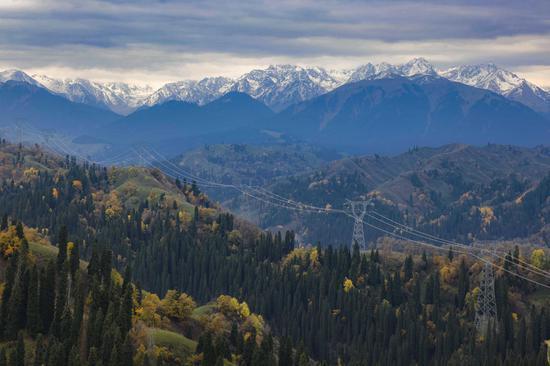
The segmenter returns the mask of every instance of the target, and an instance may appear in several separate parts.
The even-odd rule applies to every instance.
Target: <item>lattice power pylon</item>
[[[360,249],[361,250],[366,250],[367,248],[364,233],[364,223],[363,221],[367,211],[368,207],[372,205],[371,200],[351,201],[347,200],[344,206],[355,219],[353,231],[352,242],[351,241],[352,247],[356,242]]]
[[[481,276],[480,289],[476,305],[475,323],[478,333],[485,334],[490,325],[496,325],[497,317],[497,310],[495,294],[495,278],[492,264],[489,258],[484,264]]]

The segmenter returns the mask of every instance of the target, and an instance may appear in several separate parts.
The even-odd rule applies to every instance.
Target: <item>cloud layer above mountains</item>
[[[546,0],[424,1],[245,1],[126,1],[122,0],[102,1],[5,0],[0,3],[0,68],[20,68],[34,72],[42,72],[54,76],[79,76],[101,80],[118,80],[159,85],[166,81],[214,75],[236,76],[252,68],[275,63],[293,63],[334,67],[347,67],[371,61],[403,62],[415,56],[424,56],[441,68],[451,64],[494,62],[519,73],[542,85],[550,85],[550,6]]]

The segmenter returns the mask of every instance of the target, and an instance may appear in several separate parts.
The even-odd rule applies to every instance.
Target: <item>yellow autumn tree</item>
[[[531,256],[531,263],[535,266],[540,269],[544,268],[546,264],[545,252],[543,249],[539,248],[532,251]]]
[[[355,287],[352,280],[346,277],[343,283],[343,287],[345,292],[347,293],[351,291]]]
[[[246,302],[242,302],[239,306],[239,315],[240,313],[241,317],[246,318],[250,316],[251,314],[250,310]]]
[[[115,191],[110,192],[110,193],[108,198],[106,204],[105,214],[110,218],[115,217],[121,214],[123,208],[122,207],[122,201],[121,203],[118,193]]]
[[[482,228],[485,230],[496,218],[494,214],[494,210],[490,207],[488,206],[484,206],[479,208],[479,210],[482,220]]]
[[[160,305],[161,301],[157,295],[151,293],[147,293],[144,297],[142,301],[142,306],[136,309],[136,315],[139,319],[143,321],[149,326],[157,327],[161,325],[162,320],[161,316],[157,312]]]
[[[180,293],[174,290],[169,290],[164,298],[160,303],[160,309],[164,315],[170,317],[182,320],[190,316],[193,311],[196,307],[196,304],[192,297],[185,293]]]
[[[226,295],[221,295],[216,299],[216,304],[222,313],[228,316],[238,316],[245,319],[251,315],[250,310],[246,302],[239,303],[239,302],[236,298]]]
[[[22,240],[17,236],[16,226],[10,225],[7,230],[0,232],[0,250],[3,256],[6,257],[11,256],[17,249],[21,244]]]
[[[311,267],[316,268],[320,265],[319,258],[319,254],[317,248],[315,248],[311,250],[309,255],[310,263]]]
[[[240,312],[240,305],[239,301],[235,298],[227,295],[221,295],[216,299],[216,304],[222,313],[229,315],[239,314]]]
[[[223,313],[217,312],[212,314],[203,316],[201,319],[201,321],[206,330],[216,335],[221,335],[225,333],[225,332],[229,332],[231,328],[231,324]]]
[[[265,326],[265,322],[261,315],[251,314],[250,315],[244,322],[242,326],[242,328],[245,332],[248,331],[252,331],[252,329],[254,329],[256,334],[259,336],[263,334]]]
[[[73,188],[74,188],[79,191],[82,191],[83,187],[82,182],[79,180],[73,180],[72,184]]]

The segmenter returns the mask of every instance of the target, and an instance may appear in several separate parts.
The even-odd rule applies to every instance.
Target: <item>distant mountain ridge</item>
[[[229,132],[241,129],[252,129],[257,130],[258,123],[272,118],[273,112],[263,104],[244,93],[230,92],[204,105],[200,106],[193,103],[173,100],[136,111],[130,115],[112,122],[108,125],[90,133],[95,136],[118,145],[143,143],[150,144],[160,144],[179,139],[195,138],[214,134],[218,134],[217,139],[227,137]]]
[[[382,62],[378,64],[368,63],[352,69],[330,70],[319,67],[305,67],[294,65],[273,65],[266,68],[253,70],[235,79],[223,77],[209,77],[198,80],[186,80],[169,83],[155,91],[149,86],[144,87],[123,83],[102,83],[81,79],[58,80],[41,75],[30,76],[19,70],[11,70],[0,72],[0,82],[8,80],[24,81],[47,89],[72,101],[88,104],[126,115],[139,108],[164,103],[171,100],[185,101],[204,105],[231,91],[243,92],[260,101],[276,111],[280,111],[293,104],[308,100],[333,90],[338,87],[351,82],[384,78],[394,75],[409,77],[418,75],[441,76],[450,80],[489,90],[526,105],[540,113],[550,115],[550,92],[529,82],[506,70],[500,68],[493,64],[466,65],[453,67],[443,70],[436,70],[425,58],[416,58],[406,63],[397,65]]]
[[[493,92],[450,81],[442,77],[418,75],[410,78],[395,76],[379,79],[364,80],[344,85],[332,91],[307,101],[293,105],[275,116],[268,128],[303,139],[311,143],[352,152],[381,152],[390,153],[399,152],[411,146],[434,146],[457,142],[478,145],[489,143],[510,144],[529,146],[547,143],[550,139],[550,123],[544,117],[521,103],[515,102]]]
[[[68,135],[76,136],[84,131],[96,128],[100,128],[121,117],[108,110],[98,108],[85,104],[72,102],[63,97],[51,93],[47,90],[39,86],[30,84],[25,81],[15,81],[11,80],[0,84],[0,127],[9,129],[20,123],[27,127],[31,126],[42,131],[60,131]]]

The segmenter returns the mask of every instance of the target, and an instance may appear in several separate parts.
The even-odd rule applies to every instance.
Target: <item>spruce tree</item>
[[[43,333],[49,331],[55,310],[55,265],[53,261],[49,261],[45,269],[41,269],[40,274],[40,281],[39,298],[40,308],[41,330]]]
[[[74,243],[74,247],[71,251],[70,262],[70,274],[72,279],[74,279],[76,273],[79,268],[80,264],[80,251],[78,241]]]
[[[0,225],[0,231],[5,231],[8,227],[8,215],[6,214],[5,213],[2,217],[2,219]]]
[[[24,231],[23,226],[21,222],[18,222],[16,226],[16,235],[19,239],[23,239],[25,237],[24,235]]]
[[[123,343],[120,355],[120,365],[123,366],[133,366],[133,357],[134,351],[132,343],[130,336],[127,335],[125,338],[124,343]]]
[[[464,301],[466,293],[469,291],[469,278],[468,269],[463,258],[460,263],[459,271],[458,288],[458,292],[457,296],[458,302],[457,304],[459,309],[462,309],[464,306]]]
[[[24,332],[20,331],[17,336],[17,342],[15,351],[14,356],[14,363],[13,361],[14,366],[25,366],[25,347],[23,333]]]
[[[27,299],[27,328],[30,334],[34,336],[40,331],[42,327],[42,323],[40,317],[39,289],[39,276],[37,267],[34,265],[31,271]]]
[[[280,341],[278,356],[278,365],[281,366],[291,365],[292,363],[292,345],[290,339],[286,337],[283,337]]]
[[[68,237],[67,228],[66,226],[62,226],[59,232],[58,239],[58,247],[57,264],[57,268],[58,272],[60,272],[64,270],[64,266],[67,258],[67,251]]]
[[[34,357],[34,361],[33,366],[40,366],[46,363],[47,351],[47,349],[44,337],[42,334],[39,334],[36,340],[36,343]]]

